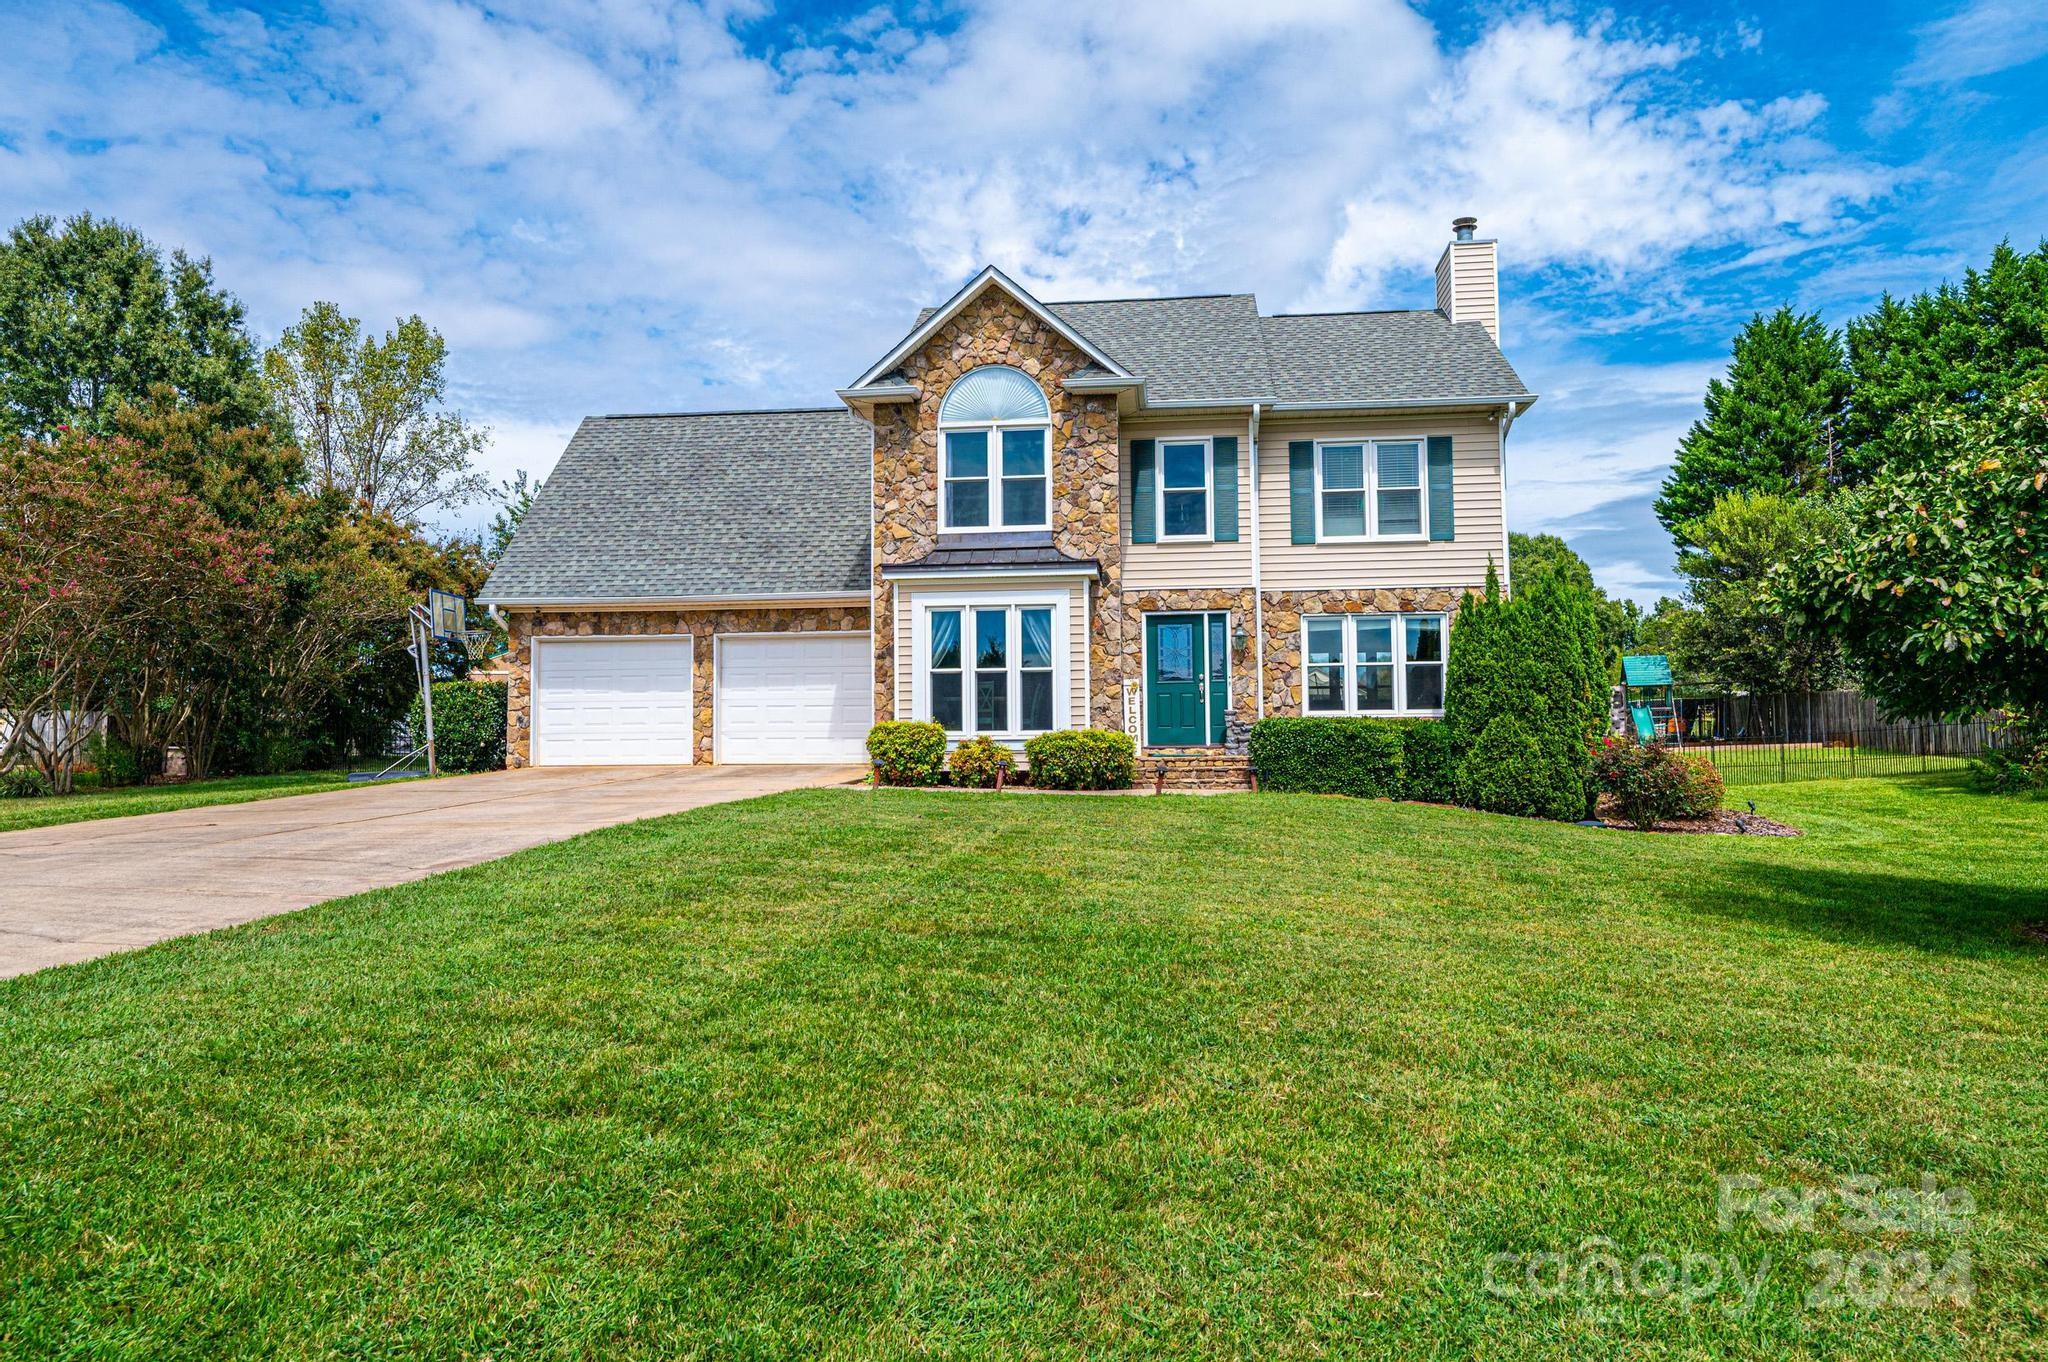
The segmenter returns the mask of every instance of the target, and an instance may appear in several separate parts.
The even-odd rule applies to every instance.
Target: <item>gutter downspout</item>
[[[1497,420],[1503,525],[1501,580],[1503,595],[1511,593],[1510,543],[1507,512],[1506,471],[1508,437],[1517,414],[1519,403],[1509,400]]]
[[[1266,698],[1264,664],[1263,597],[1262,588],[1260,514],[1260,477],[1259,434],[1262,406],[1255,400],[1251,407],[1249,426],[1252,580],[1254,616],[1255,678],[1256,713],[1259,719],[1266,717]]]

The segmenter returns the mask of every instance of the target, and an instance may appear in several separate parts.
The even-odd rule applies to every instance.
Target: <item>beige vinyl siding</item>
[[[1499,342],[1497,257],[1497,244],[1491,241],[1452,242],[1440,257],[1436,272],[1436,306],[1454,323],[1478,322]]]
[[[1249,585],[1252,577],[1251,522],[1254,480],[1251,471],[1248,421],[1222,424],[1212,421],[1125,422],[1120,433],[1120,519],[1123,539],[1122,590],[1130,591]],[[1239,443],[1239,541],[1232,543],[1170,541],[1151,544],[1131,543],[1133,483],[1130,452],[1132,439],[1168,439],[1235,437]]]
[[[1493,417],[1467,414],[1452,416],[1399,415],[1316,420],[1268,419],[1261,428],[1258,483],[1263,557],[1261,589],[1269,592],[1399,587],[1480,585],[1490,559],[1500,566],[1505,553],[1499,438]],[[1425,438],[1432,435],[1452,436],[1455,541],[1354,542],[1310,545],[1292,544],[1288,449],[1290,441],[1377,438]]]
[[[964,577],[945,581],[891,584],[901,594],[893,620],[895,669],[894,674],[895,715],[901,720],[922,717],[913,714],[913,668],[916,664],[914,623],[918,597],[950,596],[963,592],[999,593],[1064,588],[1067,592],[1069,695],[1069,727],[1088,727],[1087,693],[1089,621],[1087,580],[1056,582],[1008,577]]]

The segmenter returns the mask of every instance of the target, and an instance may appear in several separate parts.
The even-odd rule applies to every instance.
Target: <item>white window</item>
[[[1310,714],[1435,714],[1443,709],[1447,617],[1439,614],[1358,614],[1308,617],[1304,622],[1304,711]]]
[[[1427,537],[1427,504],[1423,492],[1423,442],[1417,438],[1371,441],[1332,441],[1318,443],[1316,457],[1318,540],[1418,539]]]
[[[1050,731],[1063,723],[1060,675],[1065,669],[1058,643],[1065,612],[1055,604],[1009,604],[964,602],[926,605],[922,611],[923,668],[918,689],[922,702],[918,716],[939,723],[949,734],[964,737],[980,734],[1016,736]]]
[[[1158,539],[1209,539],[1213,531],[1211,484],[1212,457],[1209,439],[1159,441],[1158,462],[1156,522]]]
[[[960,377],[949,389],[940,407],[941,462],[940,529],[946,532],[1050,528],[1050,407],[1039,384],[1017,369],[987,365]]]

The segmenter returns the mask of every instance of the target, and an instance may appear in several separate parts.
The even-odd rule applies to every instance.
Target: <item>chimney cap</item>
[[[1467,215],[1456,218],[1453,222],[1454,240],[1468,242],[1474,239],[1478,221],[1476,217]]]

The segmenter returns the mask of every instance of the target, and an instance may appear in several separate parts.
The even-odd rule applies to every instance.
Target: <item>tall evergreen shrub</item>
[[[1514,788],[1513,810],[1567,821],[1587,815],[1593,798],[1589,744],[1606,724],[1606,672],[1594,602],[1584,589],[1553,574],[1511,598],[1501,593],[1497,575],[1490,568],[1484,595],[1466,595],[1451,633],[1445,717],[1461,801],[1483,807],[1500,804],[1499,790]],[[1510,732],[1484,742],[1489,728],[1508,720]],[[1492,769],[1507,760],[1525,768],[1511,773]]]

